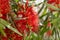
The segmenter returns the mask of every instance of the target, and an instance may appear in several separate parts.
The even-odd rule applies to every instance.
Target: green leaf
[[[47,15],[47,7],[45,7],[43,13],[42,11],[42,15],[39,17],[41,18]]]
[[[26,35],[25,40],[29,40],[29,36],[27,36]]]
[[[48,29],[46,27],[42,27],[40,31],[40,35],[44,35],[44,34]]]
[[[0,23],[4,25],[11,30],[18,34],[22,36],[22,34],[16,29],[9,25],[12,25],[8,22],[0,18]]]
[[[53,22],[53,24],[59,21],[60,21],[60,18],[57,18],[51,21],[52,24]]]
[[[19,0],[13,0],[17,3]]]
[[[38,6],[42,4],[44,2],[42,2],[38,4],[35,4],[35,6]]]
[[[0,31],[3,36],[7,36],[6,35],[3,29],[4,29],[5,26],[4,25],[0,23]]]
[[[13,31],[21,36],[23,36],[18,30],[10,26],[11,25],[6,25],[6,27]]]
[[[5,25],[12,25],[10,23],[0,18],[0,23],[4,24]]]
[[[40,9],[39,8],[38,14],[43,10],[44,6],[44,3]]]
[[[50,4],[46,3],[45,3],[47,7],[49,7],[55,10],[59,11],[60,9]]]
[[[44,0],[41,8],[39,9],[38,14],[42,11],[45,5],[43,4],[47,1],[45,0]]]
[[[35,33],[31,31],[29,35],[25,37],[25,40],[37,40],[38,35]]]
[[[43,13],[43,15],[47,13],[47,7],[45,7]]]

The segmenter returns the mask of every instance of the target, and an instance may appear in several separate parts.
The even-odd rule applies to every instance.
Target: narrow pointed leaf
[[[0,23],[0,31],[3,36],[7,36],[6,35],[3,29],[4,29],[4,25]]]
[[[0,18],[0,23],[1,23],[11,30],[18,34],[22,36],[22,34],[16,29],[9,25],[12,25],[8,22]]]
[[[43,9],[45,5],[43,4],[47,1],[45,0],[44,0],[41,8],[39,9],[38,14],[40,14]]]
[[[22,36],[23,36],[18,30],[14,28],[9,25],[5,25],[8,26],[6,27],[18,34]]]
[[[47,15],[47,7],[45,7],[43,13],[42,11],[42,15],[39,17],[41,18]]]
[[[35,6],[38,6],[42,4],[44,2],[42,2],[38,4],[35,4]]]
[[[46,6],[47,6],[55,10],[59,11],[60,9],[50,4],[46,3],[45,2]]]

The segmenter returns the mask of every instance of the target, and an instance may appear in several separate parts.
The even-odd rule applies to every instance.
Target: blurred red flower
[[[48,3],[58,8],[60,8],[60,0],[48,0]],[[54,9],[50,8],[50,10],[54,11]]]
[[[52,34],[52,30],[48,30],[46,33],[47,36],[51,36]]]
[[[23,16],[20,18],[24,18],[26,19],[15,20],[16,26],[17,24],[17,29],[21,32],[22,30],[23,34],[25,30],[26,31],[28,32],[30,29],[31,27],[31,29],[33,32],[37,32],[38,30],[38,23],[39,21],[38,16],[36,12],[34,12],[33,7],[28,7],[25,12],[20,10],[20,11],[17,12],[18,17],[21,16]],[[27,27],[28,25],[29,27]]]
[[[11,0],[0,0],[0,13],[1,15],[2,13],[2,17],[0,14],[0,19],[1,18],[5,19],[7,17],[5,16],[8,12],[9,14],[10,8],[9,1]]]

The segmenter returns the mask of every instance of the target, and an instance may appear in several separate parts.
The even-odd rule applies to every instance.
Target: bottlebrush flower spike
[[[38,29],[38,23],[39,21],[37,13],[33,10],[33,7],[28,7],[26,13],[25,14],[27,18],[27,24],[32,27],[32,31],[36,32]]]
[[[22,19],[13,21],[15,22],[17,26],[16,27],[20,32],[24,33],[25,30],[27,32],[30,31],[30,29],[28,28],[32,28],[31,29],[31,31],[36,32],[38,31],[38,25],[39,19],[37,13],[32,9],[34,8],[30,6],[29,8],[28,4],[28,0],[27,1],[25,5],[25,11],[23,10],[18,11],[17,14],[18,17],[22,18]],[[24,17],[26,19],[23,19]],[[27,27],[28,25],[29,27]]]
[[[50,4],[55,2],[55,0],[48,0],[48,4],[49,2]]]
[[[24,34],[24,31],[28,32],[29,30],[30,29],[26,28],[26,24],[27,24],[26,20],[15,20],[16,26],[16,27],[18,30],[19,31]]]
[[[48,0],[48,3],[53,4],[51,3],[60,4],[60,0]]]
[[[48,30],[46,33],[47,36],[51,36],[52,34],[52,30]]]
[[[1,15],[0,18],[4,19],[8,19],[6,17],[8,16],[5,14],[0,14]]]
[[[51,25],[51,23],[49,21],[47,25],[49,28]]]
[[[4,40],[8,40],[8,38],[7,37],[3,37],[2,35],[1,39]]]
[[[10,5],[9,4],[10,0],[0,0],[0,14],[3,16],[0,16],[0,18],[6,19],[6,14],[9,13],[10,9]]]
[[[13,33],[10,35],[13,40],[23,40],[23,37],[15,33]]]
[[[23,11],[18,11],[17,15],[18,13],[18,15],[22,15],[22,18],[26,18],[27,19],[16,20],[15,22],[17,25],[18,30],[22,30],[24,33],[24,30],[27,31],[30,29],[28,28],[31,27],[31,30],[35,32],[39,31],[38,30],[38,25],[39,19],[37,14],[33,9],[33,7],[28,7],[26,11],[25,10],[25,14]],[[28,25],[29,27],[25,26]]]
[[[0,0],[0,10],[2,14],[5,14],[9,12],[10,10],[10,5],[9,4],[10,0]]]
[[[60,0],[48,0],[48,3],[58,8],[60,8]],[[50,9],[51,11],[55,11],[51,8]]]

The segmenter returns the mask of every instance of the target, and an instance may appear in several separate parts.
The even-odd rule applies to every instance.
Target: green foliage
[[[2,24],[9,29],[22,36],[22,34],[16,29],[10,26],[12,25],[8,22],[0,18],[0,23]]]
[[[59,11],[60,9],[50,4],[46,3],[44,3],[48,6],[46,7],[49,7],[55,10]]]
[[[50,37],[47,38],[47,40],[60,40],[60,37],[59,34],[60,34],[60,9],[50,4],[46,3],[47,2],[47,0],[44,0],[44,2],[39,3],[39,4],[35,5],[35,7],[39,6],[42,4],[41,8],[39,9],[39,11],[38,11],[38,16],[42,12],[42,15],[41,16],[39,16],[39,19],[40,19],[39,21],[40,21],[41,24],[43,25],[39,25],[39,30],[38,33],[30,32],[30,34],[28,36],[24,37],[24,40],[46,40],[44,39],[44,35],[48,30],[52,30],[52,35]],[[5,35],[4,28],[6,28],[7,27],[7,28],[20,35],[20,36],[24,36],[17,29],[11,26],[11,23],[8,22],[9,22],[3,19],[0,18],[0,32],[2,35],[6,36],[6,34]],[[15,9],[18,10],[17,4],[15,4],[22,0],[13,0],[14,3],[11,5],[14,12],[15,11]],[[48,24],[48,20],[51,22],[51,27],[49,27],[47,25]],[[53,9],[56,10],[53,12],[47,9],[49,9],[49,7]],[[35,1],[35,0],[30,0],[30,1]],[[44,19],[45,16],[45,19]],[[48,36],[46,35],[46,36]],[[24,10],[25,11],[25,10]],[[48,10],[48,11],[47,10]],[[43,11],[43,12],[42,11]],[[56,11],[56,12],[55,11]],[[14,15],[13,15],[14,16]],[[16,15],[15,15],[16,16]],[[57,37],[58,36],[58,37]],[[55,37],[55,38],[54,38]]]
[[[4,31],[4,25],[0,23],[0,32],[3,36],[7,36],[6,35]]]
[[[16,3],[20,1],[18,0],[14,0]]]

